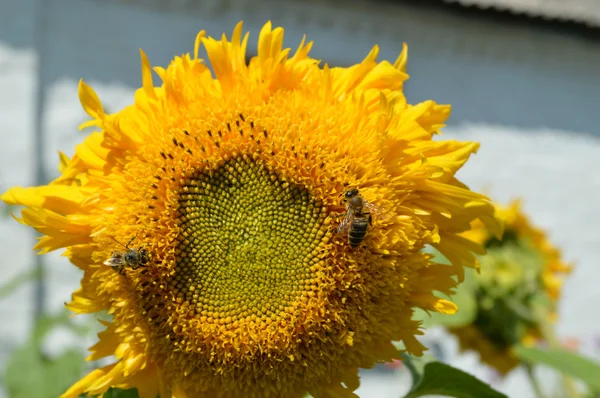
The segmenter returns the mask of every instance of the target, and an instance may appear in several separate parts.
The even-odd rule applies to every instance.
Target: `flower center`
[[[181,232],[176,251],[177,262],[171,284],[176,296],[186,302],[210,323],[227,324],[249,318],[265,321],[276,317],[288,307],[294,304],[300,296],[308,294],[316,280],[310,267],[319,262],[317,247],[321,244],[327,228],[324,222],[327,214],[305,188],[288,182],[283,178],[247,157],[239,157],[227,161],[216,169],[196,173],[188,177],[179,194],[178,222]]]

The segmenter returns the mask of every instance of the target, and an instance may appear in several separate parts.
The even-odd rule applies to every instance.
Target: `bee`
[[[366,201],[360,194],[358,189],[354,188],[346,191],[343,196],[343,200],[346,204],[346,213],[338,228],[338,234],[343,234],[348,232],[348,242],[352,248],[356,248],[362,242],[366,235],[368,227],[372,224],[372,217],[371,213],[378,213],[377,207]],[[365,209],[370,211],[365,213]]]
[[[123,275],[126,267],[128,267],[134,270],[147,264],[149,260],[149,256],[146,249],[139,247],[138,249],[130,248],[129,246],[137,236],[133,236],[126,245],[124,245],[113,238],[118,243],[125,248],[125,251],[116,251],[112,253],[111,257],[104,262],[104,264],[109,266],[114,270]]]

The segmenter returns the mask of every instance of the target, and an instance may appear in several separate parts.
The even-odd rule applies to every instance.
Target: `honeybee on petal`
[[[125,251],[116,251],[112,253],[111,257],[104,262],[104,264],[109,266],[118,273],[124,274],[125,268],[136,269],[147,264],[149,260],[149,256],[147,250],[140,247],[138,249],[130,248],[130,245],[137,236],[133,236],[126,245],[124,245],[113,238],[111,238],[125,248]]]
[[[355,248],[360,245],[367,233],[368,228],[372,223],[372,213],[377,214],[380,212],[376,206],[368,202],[363,198],[358,189],[354,188],[344,192],[343,200],[346,204],[346,212],[338,228],[338,234],[343,234],[348,233],[348,241],[351,247]]]

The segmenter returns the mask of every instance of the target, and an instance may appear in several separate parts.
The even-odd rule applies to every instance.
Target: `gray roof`
[[[527,16],[564,21],[570,21],[583,24],[592,27],[600,27],[600,0],[441,0],[447,3],[456,3],[465,6],[472,6],[484,9],[490,8],[495,10],[506,11]]]

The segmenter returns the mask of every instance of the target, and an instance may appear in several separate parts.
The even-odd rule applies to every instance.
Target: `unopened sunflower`
[[[407,57],[406,48],[394,63],[376,61],[376,46],[361,63],[348,68],[330,68],[307,56],[312,43],[302,42],[294,54],[282,47],[284,29],[266,24],[260,32],[257,56],[245,63],[247,39],[239,23],[229,42],[198,35],[194,53],[175,58],[167,68],[152,68],[142,52],[142,88],[136,92],[134,104],[114,114],[106,114],[94,91],[82,82],[79,87],[80,101],[92,120],[84,125],[99,127],[75,149],[73,158],[61,157],[61,176],[47,186],[11,189],[1,198],[8,203],[25,205],[21,220],[45,235],[36,246],[42,253],[64,247],[69,260],[84,271],[83,280],[67,307],[80,314],[106,310],[114,317],[91,350],[90,361],[115,354],[116,362],[88,374],[62,396],[103,393],[110,387],[137,388],[141,397],[284,397],[300,397],[307,392],[316,397],[351,397],[358,384],[358,369],[400,357],[392,341],[402,341],[408,353],[418,355],[424,349],[417,339],[419,323],[410,319],[414,308],[445,312],[457,310],[452,303],[437,297],[434,292],[450,293],[466,267],[473,267],[482,247],[459,235],[478,217],[496,234],[501,232],[488,198],[470,191],[453,176],[478,147],[478,143],[432,140],[451,110],[431,101],[408,106],[402,91]],[[336,231],[347,215],[343,195],[354,188],[376,210],[358,247],[349,245],[348,230]],[[437,264],[422,248],[432,244],[451,260],[451,265]],[[214,74],[198,55],[201,45],[205,48]],[[162,79],[161,87],[153,87],[152,70]]]
[[[514,201],[507,207],[497,206],[499,218],[504,219],[506,229],[502,240],[498,240],[481,222],[475,221],[472,229],[462,235],[486,247],[488,253],[480,259],[481,268],[478,275],[474,276],[474,292],[477,302],[476,314],[471,324],[450,329],[458,338],[462,350],[472,349],[479,353],[482,361],[490,365],[502,374],[506,374],[521,363],[512,351],[512,347],[517,344],[532,345],[536,340],[545,338],[545,329],[549,328],[556,318],[556,305],[559,298],[563,275],[570,272],[571,267],[561,260],[560,252],[550,243],[544,232],[531,225],[525,214],[521,211],[519,201]]]

